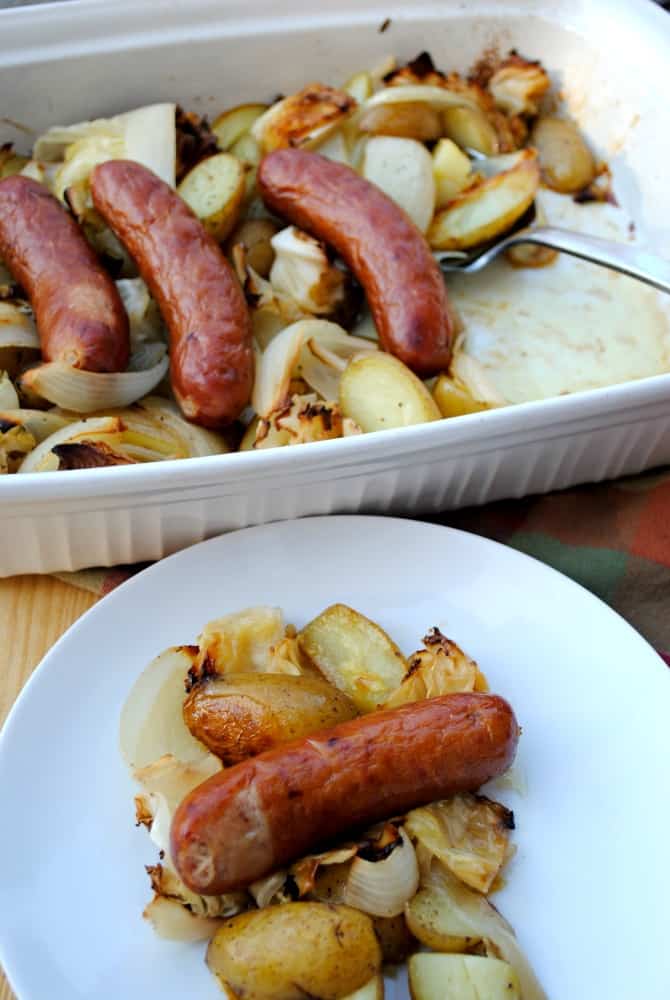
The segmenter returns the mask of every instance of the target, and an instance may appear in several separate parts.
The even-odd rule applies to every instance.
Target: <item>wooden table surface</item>
[[[98,599],[94,595],[48,577],[15,577],[0,581],[0,726],[4,720],[21,689],[42,657],[64,631]],[[0,969],[0,1000],[14,1000],[14,996]]]

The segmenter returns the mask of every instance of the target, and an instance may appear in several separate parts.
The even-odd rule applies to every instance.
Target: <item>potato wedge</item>
[[[274,674],[260,675],[251,673],[209,678],[196,684],[189,693],[183,705],[184,720],[191,734],[227,765],[232,765],[275,746],[352,718],[357,714],[354,704],[330,683],[318,677]]]
[[[435,208],[435,182],[431,157],[424,145],[416,140],[389,136],[375,136],[366,143],[361,174],[377,186],[402,208],[421,232],[425,232],[433,216]]]
[[[463,149],[473,149],[487,156],[492,156],[499,152],[499,142],[496,130],[484,113],[478,109],[462,107],[453,107],[445,110],[442,115],[443,134]]]
[[[401,651],[380,626],[345,604],[335,604],[326,609],[299,632],[297,637],[300,648],[327,679],[350,698],[360,712],[372,711],[384,703],[391,692],[400,684],[406,669],[405,659]]]
[[[431,141],[441,137],[443,130],[442,122],[439,112],[426,103],[414,102],[372,106],[364,111],[359,122],[360,132],[373,135],[398,137],[412,139],[422,142]]]
[[[207,966],[235,995],[250,1000],[304,1000],[305,996],[319,997],[323,1000],[337,1000],[359,990],[380,973],[382,959],[381,951],[369,917],[348,907],[310,902],[298,902],[245,913],[226,921],[211,940],[207,953]]]
[[[432,155],[432,164],[436,196],[435,200],[436,206],[440,208],[457,196],[473,179],[471,161],[451,139],[443,138],[434,147]]]
[[[458,196],[436,215],[428,232],[428,241],[434,249],[467,249],[493,238],[509,229],[524,213],[533,202],[540,182],[540,172],[535,150],[525,149],[518,155],[515,165]]]
[[[382,975],[377,975],[365,985],[348,996],[343,1000],[384,1000],[384,981]]]
[[[220,153],[202,161],[189,171],[178,186],[178,192],[201,221],[208,232],[219,242],[223,241],[229,234],[237,223],[246,189],[245,168],[238,158],[228,153]]]
[[[530,142],[538,151],[543,181],[552,189],[562,193],[576,192],[586,187],[594,178],[596,170],[594,159],[576,125],[570,120],[551,117],[547,117],[539,120],[532,131]]]
[[[418,954],[409,959],[409,981],[412,1000],[520,1000],[521,996],[519,982],[516,973],[509,964],[498,959],[475,956]]]
[[[347,366],[340,379],[339,400],[343,414],[356,422],[364,432],[369,432],[413,425],[440,419],[441,415],[436,403],[423,383],[415,374],[394,356],[383,352],[375,352],[365,356],[354,357]]]
[[[437,404],[443,417],[448,418],[478,412],[489,409],[490,405],[474,398],[465,385],[452,377],[445,374],[439,376],[433,390],[433,397]]]
[[[252,103],[241,105],[228,109],[220,114],[212,123],[211,128],[217,138],[218,145],[221,151],[227,151],[244,135],[249,132],[254,123],[269,107],[265,104]]]

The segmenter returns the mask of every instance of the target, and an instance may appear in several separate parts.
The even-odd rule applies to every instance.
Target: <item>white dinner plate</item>
[[[511,700],[523,729],[518,760],[527,782],[526,794],[499,794],[516,811],[518,852],[496,903],[511,923],[552,1000],[666,1000],[670,994],[670,950],[667,946],[667,902],[670,897],[668,768],[670,764],[670,673],[651,647],[599,600],[560,574],[511,549],[466,533],[412,521],[352,516],[298,520],[248,529],[197,545],[149,568],[104,599],[73,626],[48,654],[20,696],[0,738],[0,957],[20,1000],[179,1000],[222,996],[203,962],[204,946],[158,941],[140,914],[151,893],[143,868],[157,859],[145,830],[134,828],[133,787],[116,747],[120,709],[135,678],[152,657],[168,645],[192,642],[208,619],[255,604],[281,605],[288,620],[300,625],[332,602],[343,601],[376,619],[410,654],[430,626],[437,625],[478,659],[494,690]]]

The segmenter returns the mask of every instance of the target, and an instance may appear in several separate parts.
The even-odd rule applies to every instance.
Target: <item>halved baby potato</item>
[[[352,718],[357,714],[353,703],[325,679],[315,676],[290,676],[279,674],[234,673],[223,677],[206,678],[192,688],[183,704],[184,720],[191,734],[227,765],[231,765],[281,744]]]
[[[520,985],[515,971],[509,964],[498,959],[467,955],[439,955],[422,953],[412,956],[408,962],[411,1000],[521,1000]]]
[[[201,221],[208,232],[219,242],[223,241],[229,234],[237,223],[246,189],[245,168],[243,164],[237,157],[227,153],[220,153],[203,160],[188,172],[178,187],[178,192]]]
[[[442,250],[453,249],[461,250],[476,246],[505,232],[520,218],[533,202],[540,183],[540,171],[535,150],[525,149],[518,154],[514,165],[458,196],[436,215],[428,232],[428,240],[433,248]]]
[[[547,117],[539,120],[532,131],[531,143],[538,151],[543,180],[553,190],[563,193],[577,192],[587,186],[594,178],[596,170],[594,159],[575,123],[567,119]]]
[[[268,108],[267,104],[252,103],[241,105],[228,109],[220,114],[212,123],[211,129],[216,135],[219,148],[223,151],[229,150],[244,134],[248,133],[254,123]]]
[[[347,366],[340,379],[339,400],[343,414],[351,418],[366,432],[413,425],[440,419],[441,415],[437,405],[426,386],[407,366],[390,354],[379,351],[353,358]]]
[[[254,1000],[303,1000],[308,996],[329,1000],[337,1000],[360,990],[380,973],[381,953],[369,916],[351,908],[316,902],[296,902],[243,913],[225,922],[211,940],[207,953],[207,965],[234,996]]]
[[[421,232],[425,232],[433,216],[435,205],[435,184],[432,158],[424,145],[412,139],[389,136],[376,136],[369,139],[365,148],[362,171],[363,176],[377,186],[402,208]]]

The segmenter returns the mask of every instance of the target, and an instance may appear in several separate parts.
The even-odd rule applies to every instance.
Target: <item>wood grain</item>
[[[0,581],[0,726],[24,684],[46,652],[67,628],[98,600],[95,595],[48,577],[16,577]],[[0,969],[0,1000],[16,1000],[14,996]]]

